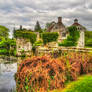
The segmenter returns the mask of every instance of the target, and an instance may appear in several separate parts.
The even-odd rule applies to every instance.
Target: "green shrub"
[[[41,37],[43,41],[44,44],[51,42],[57,41],[58,37],[59,36],[57,32],[46,32],[42,33]]]
[[[34,44],[34,46],[40,46],[44,43],[40,40],[38,42],[37,40]]]
[[[89,38],[87,41],[86,39],[85,46],[92,46],[92,39]]]
[[[85,34],[85,46],[87,46],[91,47],[92,45],[92,31],[86,31]]]
[[[36,47],[40,46],[44,43],[40,40],[38,41],[37,41],[33,44],[32,49],[33,54],[35,55],[36,53]]]
[[[9,55],[14,55],[14,54],[16,50],[16,41],[13,39],[5,39],[7,40],[2,40],[0,43],[0,54]]]
[[[3,55],[1,54],[6,55],[8,54],[8,50],[6,49],[0,49],[0,54]]]

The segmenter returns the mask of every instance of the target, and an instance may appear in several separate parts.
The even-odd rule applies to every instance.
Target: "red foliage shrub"
[[[30,58],[23,61],[20,65],[16,74],[17,90],[19,92],[35,92],[33,91],[37,92],[37,90],[39,91],[40,89],[44,89],[45,91],[49,89],[50,90],[57,89],[55,88],[60,88],[64,87],[65,80],[66,81],[76,80],[79,75],[87,73],[92,73],[92,55],[87,53],[69,53],[67,54],[66,54],[60,58],[58,59],[53,59],[49,56],[35,57]]]
[[[87,53],[69,53],[69,54],[65,56],[65,60],[63,60],[67,63],[65,63],[66,71],[66,76],[71,78],[68,79],[70,80],[76,80],[79,75],[92,72],[92,66],[91,68],[92,64],[92,55]]]
[[[44,88],[46,90],[50,89],[50,90],[63,87],[64,86],[65,78],[65,70],[64,63],[57,59],[52,59],[48,56],[44,56],[40,57],[34,57],[30,59],[28,59],[21,63],[21,64],[18,69],[18,71],[16,75],[17,89],[18,92],[27,92],[27,90],[31,90],[31,92],[33,92],[34,89],[35,91],[36,92],[38,90],[40,90],[40,88]]]

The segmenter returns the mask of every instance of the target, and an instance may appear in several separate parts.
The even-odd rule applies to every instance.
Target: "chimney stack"
[[[62,17],[58,17],[58,23],[62,23]]]

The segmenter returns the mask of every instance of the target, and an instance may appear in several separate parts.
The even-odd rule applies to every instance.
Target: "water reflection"
[[[14,79],[14,75],[17,71],[17,63],[11,63],[13,64],[9,63],[9,64],[0,63],[0,92],[14,92],[14,91],[16,88],[16,84]]]

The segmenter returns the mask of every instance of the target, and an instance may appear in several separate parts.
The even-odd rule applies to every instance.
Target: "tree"
[[[37,21],[35,27],[34,31],[35,30],[37,32],[42,32],[42,31],[39,21]]]
[[[1,26],[0,24],[0,40],[1,38],[5,38],[5,39],[9,37],[9,29],[4,26]]]
[[[53,23],[46,23],[46,29],[48,29],[52,24]]]
[[[1,41],[0,42],[0,55],[14,55],[14,54],[16,50],[16,40],[8,38],[8,39],[5,40],[5,39]]]

